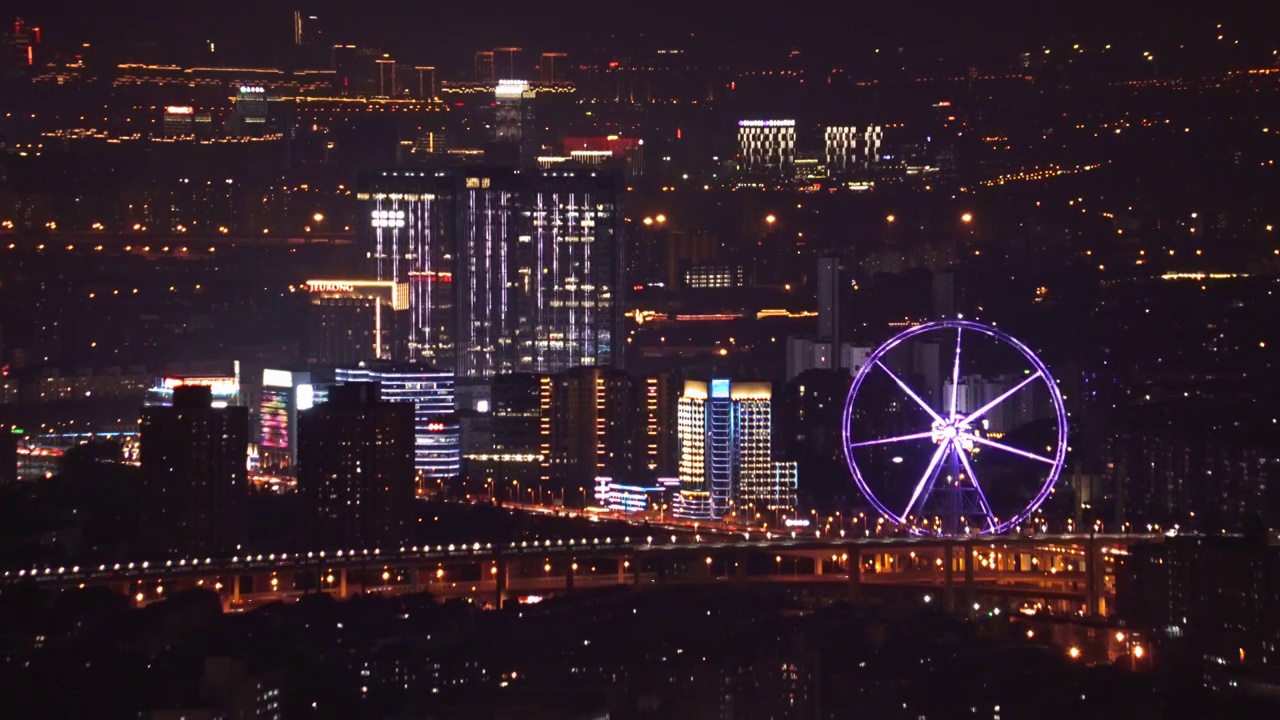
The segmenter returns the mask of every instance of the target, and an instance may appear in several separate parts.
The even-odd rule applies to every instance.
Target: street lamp
[[[665,215],[660,213],[660,214],[656,215],[654,219],[660,225],[665,223],[667,219]]]
[[[772,227],[776,223],[777,219],[774,214],[769,214],[765,216],[765,221],[768,227]]]
[[[972,223],[973,216],[971,212],[966,212],[961,215],[961,221],[966,224]]]
[[[318,224],[324,220],[325,216],[320,212],[316,212],[312,217],[313,221]]]
[[[653,224],[654,220],[652,217],[645,217],[642,221],[645,226],[650,226]]]

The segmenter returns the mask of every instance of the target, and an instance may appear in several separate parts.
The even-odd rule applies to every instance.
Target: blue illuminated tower
[[[796,475],[793,463],[775,463],[772,459],[772,409],[770,384],[763,382],[738,382],[717,378],[708,382],[687,381],[678,406],[678,425],[680,490],[674,507],[677,516],[693,519],[720,519],[735,513],[742,516],[762,511],[793,512],[796,502]]]

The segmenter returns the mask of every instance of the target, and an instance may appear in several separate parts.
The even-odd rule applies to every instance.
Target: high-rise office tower
[[[503,80],[497,82],[494,93],[492,132],[491,143],[486,149],[486,157],[499,162],[520,165],[528,165],[530,159],[536,157],[540,146],[536,139],[538,135],[533,115],[535,94],[526,80]]]
[[[166,554],[214,554],[234,551],[246,540],[248,487],[246,464],[249,422],[247,407],[212,408],[212,390],[209,386],[186,385],[174,389],[172,406],[145,407],[142,412],[140,431],[140,457],[144,514],[143,533],[149,545]]]
[[[16,18],[12,26],[12,33],[3,37],[5,55],[3,65],[0,70],[6,74],[10,71],[27,70],[37,63],[36,52],[41,43],[42,34],[40,27],[32,27],[20,18]]]
[[[523,51],[523,48],[515,47],[502,47],[493,49],[494,64],[496,76],[499,78],[511,79],[519,77],[521,73],[516,68],[518,55]]]
[[[499,80],[494,91],[494,109],[493,140],[500,142],[509,142],[518,143],[522,140],[525,115],[528,106],[527,100],[532,100],[535,95],[525,80]]]
[[[298,426],[299,412],[309,409],[314,404],[314,390],[309,373],[272,369],[263,369],[261,391],[258,406],[258,443],[257,470],[265,474],[289,477],[295,476],[298,456]]]
[[[643,431],[637,450],[640,456],[639,465],[645,470],[664,476],[676,473],[677,439],[677,401],[676,387],[670,374],[664,373],[646,377],[642,379]]]
[[[557,373],[578,366],[620,365],[619,333],[623,263],[622,182],[620,174],[601,170],[534,171],[505,167],[455,167],[420,171],[387,171],[366,179],[358,195],[368,224],[362,226],[362,239],[378,280],[410,283],[410,358],[444,369],[453,368],[459,378],[485,378],[515,372]]]
[[[549,455],[549,430],[543,435],[544,401],[542,390],[545,382],[548,389],[546,401],[549,407],[550,377],[527,373],[494,376],[491,381],[467,384],[460,391],[463,473],[467,479],[484,481],[528,484],[550,476],[544,469],[544,444]],[[498,497],[510,497],[513,489],[500,486],[489,486]],[[479,389],[481,394],[465,395]]]
[[[547,84],[555,83],[564,81],[563,72],[567,64],[567,54],[560,52],[542,52],[539,64],[540,82]]]
[[[258,86],[241,85],[238,90],[236,100],[236,113],[250,123],[265,123],[268,112],[268,101],[265,88]]]
[[[794,120],[742,120],[738,122],[739,170],[743,175],[782,179],[791,176],[795,169],[795,153],[796,133]]]
[[[863,130],[862,139],[862,161],[868,165],[879,163],[882,158],[882,149],[884,133],[882,126],[868,126]]]
[[[690,519],[721,519],[731,514],[752,520],[755,513],[767,511],[784,514],[794,512],[796,501],[796,473],[794,463],[775,463],[772,459],[772,408],[770,383],[733,381],[717,378],[709,382],[687,381],[678,405],[679,476],[680,488],[675,507],[676,515]]]
[[[817,341],[832,344],[834,362],[838,368],[841,326],[840,316],[842,292],[841,277],[841,257],[834,255],[824,255],[818,259],[817,278],[818,324]]]
[[[308,15],[296,9],[293,13],[293,24],[294,44],[298,46],[314,44],[320,39],[321,34],[318,17],[314,15]]]
[[[163,120],[163,129],[165,138],[183,138],[195,136],[195,112],[193,106],[165,106]]]
[[[493,82],[496,80],[494,57],[494,51],[481,51],[476,53],[475,58],[475,80],[480,83]]]
[[[390,548],[405,542],[411,534],[412,502],[414,498],[414,406],[408,403],[384,402],[380,397],[378,385],[371,383],[355,383],[331,387],[328,400],[301,414],[298,488],[305,502],[307,546],[317,548]]]
[[[636,469],[644,457],[639,444],[645,407],[638,402],[637,384],[623,371],[606,368],[579,368],[553,377],[550,425],[551,435],[550,470],[552,478],[562,481],[567,486],[592,487],[597,476],[619,477]]]
[[[824,157],[828,174],[832,177],[844,177],[859,168],[858,153],[858,129],[854,126],[827,126],[824,131],[824,140],[825,148]]]
[[[308,311],[307,356],[311,366],[350,366],[369,361],[406,359],[408,354],[409,284],[405,282],[358,280],[309,280],[306,284],[310,299]]]
[[[538,455],[541,450],[542,405],[541,392],[543,376],[523,373],[497,376],[493,378],[491,388],[492,442],[494,452],[507,455]]]
[[[266,133],[269,110],[269,103],[266,88],[258,85],[240,85],[235,98],[234,111],[227,124],[231,133],[240,137],[260,136]]]
[[[414,66],[413,69],[417,76],[417,91],[415,97],[422,100],[433,100],[437,98],[436,77],[436,68],[433,66]]]
[[[829,126],[824,130],[825,158],[828,175],[835,178],[846,178],[879,162],[882,158],[883,126],[867,126],[861,129],[855,126]]]
[[[378,383],[382,401],[412,403],[414,408],[415,447],[414,452],[414,470],[424,482],[456,478],[460,469],[459,429],[455,411],[454,377],[452,373],[424,368],[420,366],[375,363],[361,367],[336,369],[335,380],[339,383]]]

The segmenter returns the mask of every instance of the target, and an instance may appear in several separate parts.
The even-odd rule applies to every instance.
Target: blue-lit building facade
[[[615,481],[613,477],[596,477],[594,496],[596,505],[614,512],[629,514],[642,514],[668,508],[679,488],[679,478],[657,478],[650,483],[645,485]]]
[[[774,462],[772,458],[772,412],[771,385],[766,382],[736,382],[717,377],[709,382],[686,381],[677,409],[677,427],[680,489],[674,500],[674,512],[678,517],[701,520],[717,520],[732,516],[754,519],[756,513],[772,512],[779,517],[795,513],[797,478],[795,464]]]
[[[379,383],[381,390],[381,400],[385,402],[405,402],[414,404],[415,443],[414,464],[419,478],[424,481],[441,480],[457,477],[460,471],[460,430],[455,408],[455,386],[453,373],[408,365],[374,364],[366,367],[335,369],[334,378],[338,384],[357,382]]]

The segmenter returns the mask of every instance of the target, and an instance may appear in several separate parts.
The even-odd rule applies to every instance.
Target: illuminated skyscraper
[[[545,84],[560,82],[564,80],[563,72],[567,64],[567,54],[560,52],[542,52],[539,63],[540,81]]]
[[[494,92],[495,107],[494,112],[493,140],[501,142],[517,142],[521,140],[524,121],[524,115],[527,105],[525,101],[533,98],[534,94],[525,80],[499,80]]]
[[[557,376],[552,379],[550,470],[552,477],[571,485],[590,487],[598,476],[618,476],[634,470],[643,457],[639,443],[645,407],[638,403],[637,383],[623,371],[604,368],[579,368]]]
[[[454,377],[452,373],[427,369],[417,366],[402,366],[386,363],[377,363],[365,367],[336,369],[335,380],[339,383],[370,382],[379,384],[381,401],[414,403],[414,468],[422,479],[441,480],[457,477],[460,469],[459,431],[454,402]]]
[[[419,171],[387,171],[368,179],[359,193],[367,228],[362,239],[378,280],[410,283],[410,358],[455,371],[459,378],[486,378],[512,372],[556,373],[578,366],[620,365],[618,328],[622,281],[621,176],[604,170],[530,171],[507,167],[469,167]]]
[[[437,98],[436,75],[436,68],[433,66],[414,66],[413,69],[417,76],[416,98],[426,100],[432,100]]]
[[[828,174],[832,177],[846,177],[880,162],[883,139],[883,126],[867,126],[861,129],[855,126],[829,126],[824,130],[825,158]]]
[[[796,134],[794,120],[742,120],[738,122],[739,170],[743,175],[776,178],[785,178],[794,175]]]
[[[173,405],[143,408],[140,429],[143,533],[151,547],[168,554],[209,554],[234,552],[246,539],[248,490],[246,462],[248,439],[248,409],[244,407],[213,408],[212,388],[204,385],[184,385],[173,389]]]
[[[293,16],[294,44],[298,46],[314,44],[319,40],[321,33],[319,27],[319,20],[317,16],[304,14],[301,10],[294,10]]]
[[[523,48],[515,47],[500,47],[493,50],[495,70],[498,77],[507,78],[514,78],[519,77],[521,73],[516,68],[518,54],[523,51]]]
[[[164,110],[163,123],[164,134],[166,138],[179,138],[195,136],[195,115],[193,106],[166,106]]]
[[[675,513],[689,519],[720,519],[735,512],[742,516],[759,511],[793,512],[796,504],[796,476],[794,463],[776,463],[772,461],[772,408],[770,383],[738,382],[716,378],[707,383],[687,380],[678,405],[678,426],[680,491],[676,499]]]
[[[656,473],[660,476],[673,474],[676,469],[677,436],[676,432],[677,398],[671,374],[664,373],[643,378],[643,433],[639,450],[641,458],[637,464],[645,470]]]
[[[231,133],[240,137],[260,136],[266,133],[269,109],[268,98],[265,87],[258,85],[240,85],[235,100],[234,112],[228,120],[227,126]]]
[[[504,80],[497,81],[494,93],[492,143],[486,151],[487,156],[495,157],[500,161],[515,164],[527,164],[528,159],[535,157],[540,146],[535,139],[536,135],[533,117],[533,101],[535,93],[524,80]]]
[[[310,365],[330,367],[380,360],[404,360],[407,356],[409,285],[405,282],[354,280],[308,280],[306,285],[310,298],[308,313],[308,360]]]
[[[20,18],[16,18],[12,26],[12,33],[0,36],[0,48],[4,55],[3,62],[0,66],[0,74],[6,74],[10,71],[27,70],[35,66],[37,59],[37,50],[41,44],[42,33],[40,27],[32,27]]]
[[[475,80],[482,83],[495,81],[494,51],[481,51],[476,53],[475,58]]]
[[[261,473],[290,477],[295,475],[298,455],[298,413],[311,407],[314,401],[314,392],[309,373],[270,369],[263,369],[258,419],[259,423],[258,460],[257,468]]]

